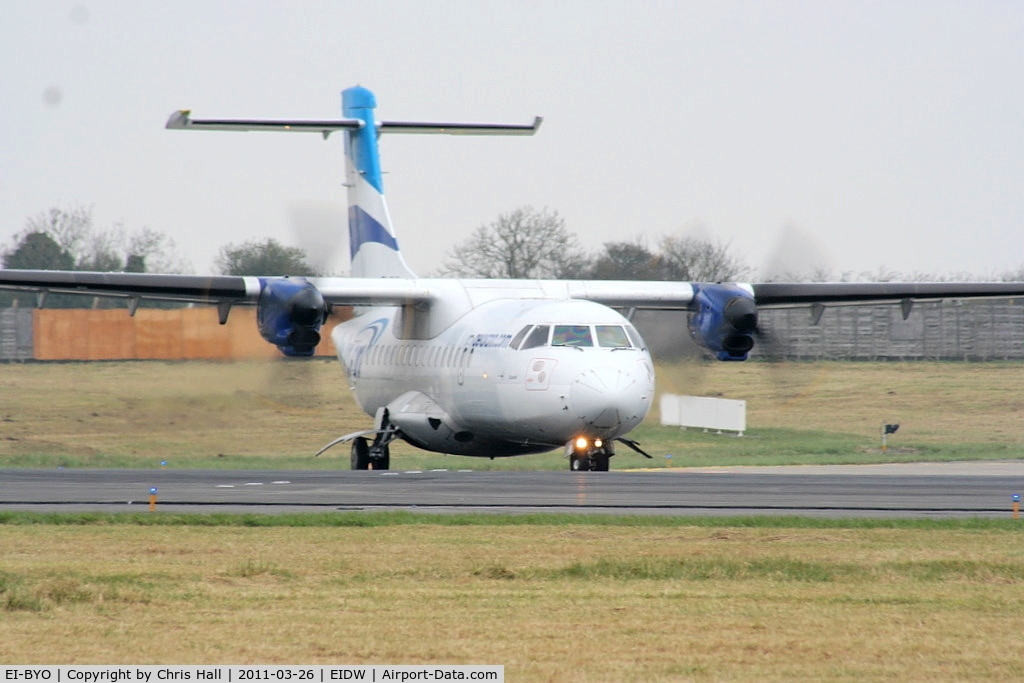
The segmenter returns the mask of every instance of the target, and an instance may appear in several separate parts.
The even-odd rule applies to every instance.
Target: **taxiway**
[[[1012,495],[1024,492],[1024,461],[978,462],[936,464],[778,467],[736,467],[596,473],[550,472],[498,472],[454,470],[331,471],[0,469],[0,510],[137,512],[147,510],[151,488],[156,488],[158,512],[253,512],[264,513],[398,509],[428,512],[530,513],[535,512],[599,513],[643,515],[787,515],[842,517],[1009,517]]]

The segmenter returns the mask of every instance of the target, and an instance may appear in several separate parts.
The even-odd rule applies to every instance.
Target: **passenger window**
[[[631,345],[625,331],[621,326],[615,325],[596,325],[595,329],[599,346],[610,348],[629,348]]]
[[[590,327],[587,325],[555,325],[552,340],[552,346],[559,346],[591,347],[593,344]]]
[[[526,339],[520,349],[526,349],[544,346],[548,343],[549,326],[545,325],[537,325]]]

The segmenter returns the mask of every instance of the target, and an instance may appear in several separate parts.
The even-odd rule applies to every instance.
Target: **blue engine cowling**
[[[728,284],[703,284],[694,284],[694,294],[688,325],[691,336],[697,344],[713,352],[720,361],[742,361],[747,359],[749,351],[754,347],[754,334],[757,329],[757,310],[752,294],[736,285]]]
[[[261,289],[257,304],[257,324],[264,339],[275,345],[287,356],[312,356],[320,339],[320,328],[327,316],[328,308],[320,292],[304,278],[260,278]]]

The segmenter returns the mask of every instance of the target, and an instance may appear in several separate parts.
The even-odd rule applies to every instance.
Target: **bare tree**
[[[125,261],[125,271],[131,272],[184,273],[190,272],[191,268],[187,261],[178,255],[175,241],[166,234],[146,227],[127,236],[127,257]]]
[[[166,235],[148,228],[129,233],[119,224],[108,230],[97,230],[93,224],[92,209],[79,206],[66,209],[54,207],[27,220],[25,229],[15,236],[14,245],[4,251],[3,260],[6,268],[74,270],[108,272],[117,271],[140,272],[186,272],[190,269],[186,261],[177,255],[174,241]]]
[[[735,281],[749,276],[751,270],[741,260],[730,252],[729,246],[716,242],[688,237],[676,237],[666,236],[659,242],[663,279],[671,280],[701,282]]]
[[[0,260],[4,268],[35,270],[68,270],[110,272],[151,272],[154,266],[157,272],[187,272],[189,267],[186,261],[177,256],[172,239],[147,227],[128,234],[121,225],[115,225],[111,230],[98,230],[94,227],[91,208],[77,207],[65,209],[55,207],[28,219],[24,230],[15,236],[13,245],[3,251]],[[122,300],[84,296],[76,294],[54,295],[46,297],[46,305],[57,308],[118,307],[125,305]],[[1,294],[0,307],[8,307],[21,299],[32,298],[23,294]],[[146,305],[163,308],[180,305],[149,301]]]
[[[478,227],[469,239],[450,250],[441,270],[441,274],[459,277],[537,279],[578,277],[587,261],[575,235],[567,230],[564,219],[555,211],[524,206],[500,215],[493,223]]]

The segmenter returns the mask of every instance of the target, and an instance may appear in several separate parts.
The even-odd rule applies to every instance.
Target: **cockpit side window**
[[[547,325],[537,325],[530,333],[520,348],[525,349],[533,348],[547,345],[550,327]]]
[[[561,346],[588,347],[593,346],[593,340],[591,334],[591,330],[589,325],[555,325],[552,340],[552,346]]]
[[[628,348],[632,345],[623,327],[616,325],[596,325],[595,329],[599,346],[607,348]]]
[[[518,349],[520,345],[532,326],[531,325],[527,325],[519,331],[512,339],[509,343],[509,347],[513,349]]]
[[[633,345],[637,348],[641,349],[645,348],[643,341],[637,330],[632,326],[630,325],[626,327],[626,331]]]

